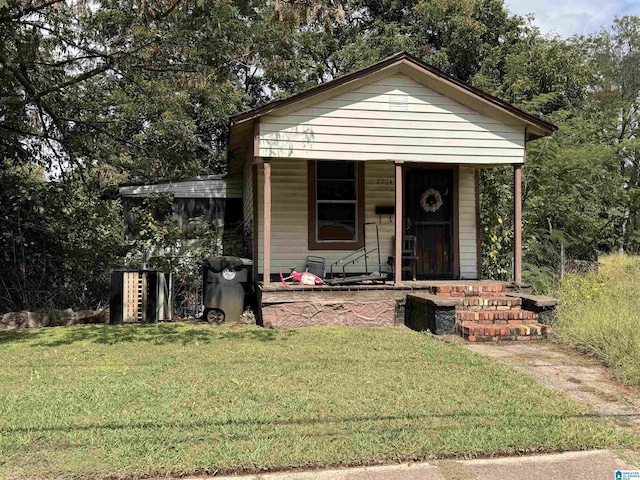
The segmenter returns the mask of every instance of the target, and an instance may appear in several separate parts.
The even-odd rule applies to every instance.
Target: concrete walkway
[[[243,476],[214,477],[218,480],[391,480],[497,480],[516,479],[539,480],[614,480],[616,470],[629,470],[633,468],[604,449],[598,451],[572,452],[559,454],[482,460],[457,461],[451,460],[422,463],[302,472],[290,472]]]
[[[548,387],[564,392],[579,402],[590,406],[601,415],[609,417],[622,427],[627,427],[640,430],[640,389],[623,385],[613,379],[612,372],[595,359],[565,347],[546,341],[544,342],[518,342],[499,344],[466,344],[471,350],[528,372]]]

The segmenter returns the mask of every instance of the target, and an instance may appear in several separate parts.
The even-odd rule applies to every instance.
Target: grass
[[[626,440],[605,420],[518,371],[468,351],[464,346],[444,343],[423,334],[397,329],[323,327],[294,330],[266,330],[255,327],[213,328],[207,325],[162,324],[130,326],[89,326],[0,332],[0,474],[1,478],[133,476],[147,474],[179,474],[351,464],[458,456],[471,457],[623,445]]]
[[[611,255],[600,259],[602,265],[598,274],[585,276],[569,275],[562,281],[556,294],[563,300],[563,305],[559,308],[555,331],[556,338],[581,350],[595,356],[613,368],[618,379],[629,384],[640,385],[640,257],[632,256]]]

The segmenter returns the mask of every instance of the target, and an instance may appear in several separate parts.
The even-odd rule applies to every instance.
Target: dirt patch
[[[610,417],[619,425],[625,427],[633,426],[635,430],[640,430],[640,389],[619,383],[613,377],[609,369],[593,358],[552,342],[519,343],[509,344],[467,344],[471,350],[526,371],[548,386],[569,395],[578,401],[591,406],[599,415]]]

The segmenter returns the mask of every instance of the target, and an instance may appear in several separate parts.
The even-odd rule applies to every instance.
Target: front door
[[[417,279],[453,278],[454,274],[453,261],[453,208],[454,204],[453,169],[427,169],[415,168],[408,171],[405,177],[405,196],[404,200],[405,220],[405,235],[415,237],[417,261]]]

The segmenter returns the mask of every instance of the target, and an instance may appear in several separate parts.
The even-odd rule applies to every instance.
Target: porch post
[[[270,283],[271,257],[270,253],[271,245],[271,175],[270,158],[263,158],[264,172],[264,219],[263,264],[263,285],[266,286]]]
[[[514,282],[518,284],[522,282],[522,195],[521,191],[522,175],[522,164],[514,164],[514,249]]]
[[[394,256],[395,260],[394,273],[394,284],[397,285],[401,284],[402,280],[402,255],[403,233],[403,161],[396,161],[395,164],[395,251]]]

